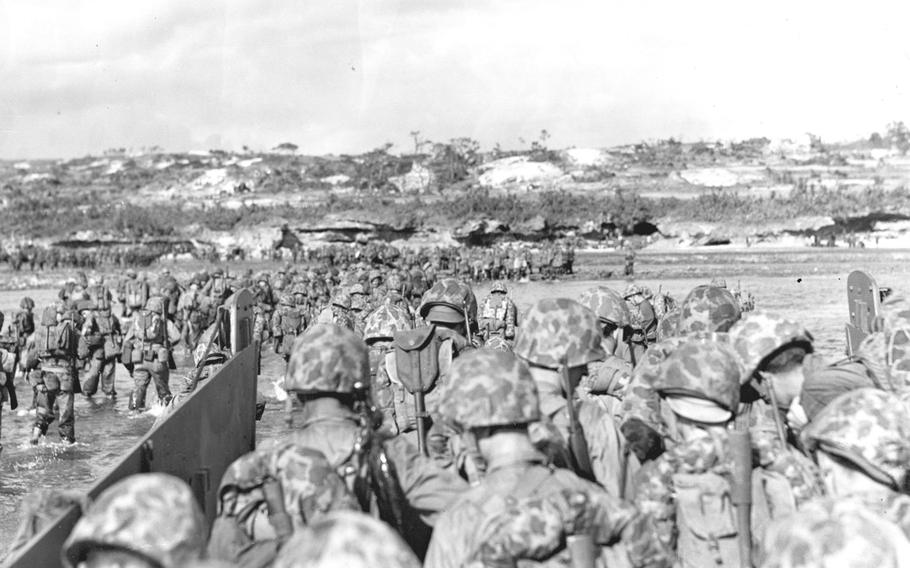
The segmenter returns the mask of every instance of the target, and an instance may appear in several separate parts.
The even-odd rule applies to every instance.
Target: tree
[[[286,152],[293,153],[298,150],[298,145],[288,142],[284,142],[275,147],[273,150],[281,152]]]
[[[906,155],[910,148],[910,129],[901,121],[889,123],[887,130],[886,139],[890,146],[900,151],[902,155]]]

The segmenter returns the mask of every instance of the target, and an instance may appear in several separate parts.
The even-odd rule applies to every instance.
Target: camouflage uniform
[[[421,563],[400,537],[385,524],[364,514],[349,512],[334,512],[310,524],[287,543],[273,565],[276,568],[421,568]]]
[[[350,313],[351,307],[351,298],[347,293],[340,292],[333,295],[331,301],[331,305],[323,309],[317,316],[316,323],[323,324],[334,324],[351,330],[355,330],[355,323],[353,318]]]
[[[823,495],[816,465],[795,447],[780,440],[777,430],[775,412],[780,413],[779,420],[786,425],[786,410],[773,408],[768,395],[766,380],[756,381],[756,374],[777,354],[789,347],[800,347],[810,354],[813,349],[811,335],[798,323],[763,312],[750,312],[730,329],[730,341],[745,366],[744,380],[752,382],[743,389],[744,398],[738,421],[749,428],[754,455],[757,459],[757,465],[767,472],[778,474],[786,480],[798,508],[808,500]]]
[[[78,521],[63,546],[63,555],[66,565],[71,568],[86,560],[94,553],[103,555],[107,551],[121,551],[163,568],[180,568],[192,560],[199,558],[204,548],[206,536],[205,520],[189,486],[176,477],[159,473],[131,475],[107,488]]]
[[[658,320],[651,302],[645,298],[640,287],[635,284],[629,284],[622,295],[630,309],[633,332],[630,344],[635,351],[636,360],[640,358],[649,343],[653,343],[656,339],[656,331]]]
[[[684,343],[664,361],[654,387],[662,398],[671,397],[678,401],[698,399],[702,405],[690,405],[711,413],[712,425],[692,421],[693,427],[687,436],[655,460],[643,465],[635,480],[634,502],[641,512],[652,515],[657,522],[657,539],[671,550],[677,550],[677,538],[681,531],[677,507],[682,479],[679,475],[714,475],[725,479],[733,469],[729,454],[728,440],[723,420],[732,420],[739,401],[739,391],[742,368],[735,353],[728,347],[718,342],[705,342]],[[662,405],[666,403],[666,410],[662,412],[666,427],[671,430],[675,429],[677,412],[683,412],[685,407],[671,407],[669,401],[662,400]],[[684,566],[691,566],[694,559],[685,557],[680,550],[678,561]],[[688,415],[691,421],[698,416]],[[688,535],[690,531],[682,531],[683,535]],[[712,505],[717,502],[709,500]]]
[[[158,297],[151,297],[147,303],[145,308],[133,321],[124,339],[124,349],[130,349],[131,373],[134,382],[134,387],[129,405],[131,410],[143,410],[145,406],[146,392],[150,382],[154,379],[159,401],[165,406],[171,397],[169,382],[170,371],[169,362],[171,355],[169,348],[180,341],[180,333],[174,324],[162,317],[163,301]]]
[[[281,293],[279,297],[279,302],[272,316],[271,323],[272,335],[275,339],[275,352],[283,356],[286,362],[289,359],[293,343],[297,336],[305,330],[308,323],[302,306],[298,306],[293,295],[289,293]]]
[[[323,455],[317,451],[292,444],[283,444],[268,450],[257,450],[244,455],[233,462],[223,476],[219,490],[218,513],[213,525],[207,549],[209,557],[235,562],[248,567],[268,565],[288,538],[332,511],[358,509],[357,501]]]
[[[416,448],[400,437],[385,441],[371,437],[373,424],[366,424],[349,403],[341,403],[334,407],[313,412],[289,437],[290,441],[322,452],[352,490],[365,473],[366,462],[363,452],[370,451],[373,444],[379,444],[396,471],[397,481],[406,500],[407,522],[433,524],[436,516],[464,489],[464,481],[435,465],[433,461],[419,454]],[[369,360],[366,345],[353,332],[332,324],[320,324],[309,329],[297,339],[288,367],[284,389],[305,399],[332,396],[350,397],[369,388]]]
[[[622,536],[628,550],[639,554],[630,558],[635,565],[668,565],[650,537],[649,520],[627,504],[609,495],[599,486],[578,477],[568,470],[547,468],[542,454],[533,449],[529,437],[527,448],[485,456],[482,465],[484,477],[444,513],[436,525],[425,565],[429,568],[458,568],[470,559],[472,552],[489,540],[490,527],[496,525],[501,516],[513,508],[524,509],[525,500],[551,498],[565,491],[576,492],[599,501],[602,505],[599,527],[607,537],[600,542],[613,543]],[[541,417],[536,386],[526,365],[509,353],[480,349],[461,358],[453,366],[451,382],[440,404],[440,413],[467,436],[467,446],[478,446],[474,430],[500,426],[513,428],[538,422]],[[520,530],[508,536],[522,544],[541,536],[535,532]],[[553,565],[568,566],[566,553],[553,557]],[[551,553],[558,553],[560,540],[556,537]]]

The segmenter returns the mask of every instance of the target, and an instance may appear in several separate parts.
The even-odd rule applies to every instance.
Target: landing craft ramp
[[[225,470],[237,457],[254,449],[257,381],[259,362],[259,347],[252,339],[252,296],[248,290],[241,290],[226,301],[232,358],[215,376],[204,382],[162,422],[150,430],[105,477],[96,482],[86,493],[93,501],[108,487],[127,476],[138,473],[157,472],[169,473],[183,479],[190,485],[210,524],[215,516],[218,485]],[[61,547],[82,514],[78,507],[72,507],[21,549],[13,552],[6,565],[10,568],[62,568]]]

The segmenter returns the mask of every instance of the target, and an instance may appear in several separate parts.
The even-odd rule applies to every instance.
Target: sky
[[[548,130],[550,147],[601,147],[671,137],[688,140],[796,137],[810,131],[829,141],[862,138],[896,120],[910,121],[910,43],[905,39],[910,2],[869,1],[551,0],[161,0],[0,0],[0,159],[77,157],[111,148],[159,147],[171,151],[250,148],[261,151],[289,141],[308,154],[363,152],[391,141],[394,153],[414,150],[413,131],[423,140],[443,141],[458,137],[474,137],[485,147],[522,148]]]

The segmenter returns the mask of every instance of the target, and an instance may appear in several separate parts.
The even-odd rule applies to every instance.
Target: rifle
[[[173,357],[171,343],[169,337],[169,332],[168,325],[169,321],[167,317],[167,305],[169,300],[167,297],[163,297],[161,312],[161,314],[163,325],[163,339],[167,354],[167,365],[170,370],[176,370],[177,366]]]
[[[785,447],[787,446],[787,436],[780,414],[776,393],[773,386],[772,377],[767,373],[759,371],[762,381],[765,385],[769,395],[773,409],[773,416],[778,437],[782,445]]]
[[[564,358],[561,365],[560,372],[567,399],[566,407],[569,420],[568,431],[568,439],[570,464],[573,470],[580,476],[591,481],[596,481],[594,476],[583,428],[579,422],[575,405],[575,389],[570,379],[567,359]]]
[[[752,455],[750,435],[748,429],[738,429],[729,432],[729,438],[733,461],[733,471],[731,487],[731,498],[737,513],[738,537],[741,567],[746,568],[751,568],[752,535],[751,530],[752,484]]]
[[[10,410],[15,410],[18,406],[18,398],[14,383],[18,367],[21,354],[21,349],[19,333],[19,328],[15,324],[10,327],[14,330],[13,340],[14,348],[13,350],[14,356],[12,371],[6,384],[6,388],[9,396],[10,406]]]

